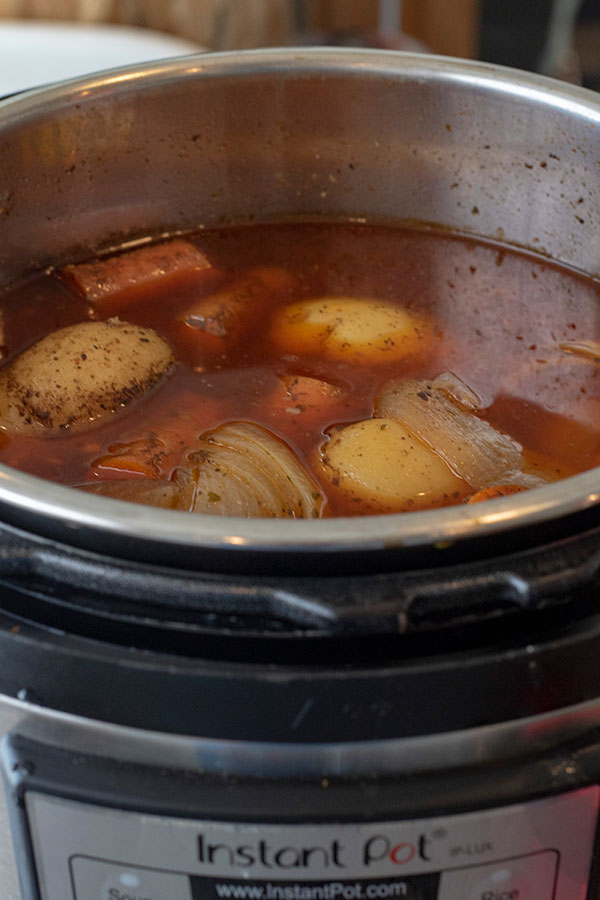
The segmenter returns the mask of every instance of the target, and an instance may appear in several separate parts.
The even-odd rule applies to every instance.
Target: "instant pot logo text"
[[[321,844],[313,844],[309,846],[296,845],[289,843],[281,845],[263,839],[250,843],[213,842],[200,832],[197,840],[198,858],[201,863],[219,870],[244,869],[258,867],[274,870],[330,871],[343,869],[350,864],[353,868],[358,864],[366,870],[372,870],[378,867],[403,866],[415,859],[430,861],[430,849],[431,839],[422,833],[410,841],[396,841],[383,834],[372,835],[351,852],[337,839]]]
[[[424,834],[420,834],[414,842],[406,841],[394,842],[389,837],[382,835],[374,835],[365,842],[363,850],[363,864],[368,867],[378,863],[387,862],[397,865],[406,864],[415,858],[419,858],[425,861],[430,861],[429,850],[431,839]]]
[[[338,840],[333,840],[327,844],[304,847],[291,845],[276,846],[263,839],[251,844],[210,843],[201,833],[198,837],[198,857],[200,862],[220,867],[247,868],[257,865],[270,869],[342,869],[346,866],[343,860],[343,848]]]

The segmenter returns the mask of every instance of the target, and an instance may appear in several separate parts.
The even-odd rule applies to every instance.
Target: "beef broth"
[[[441,231],[354,223],[295,222],[215,228],[156,245],[33,276],[4,290],[0,307],[5,373],[28,346],[54,331],[92,320],[124,323],[155,331],[170,348],[176,362],[158,384],[85,425],[48,431],[42,419],[14,429],[5,417],[0,442],[0,462],[64,484],[124,498],[135,481],[129,499],[150,502],[147,484],[155,481],[164,505],[218,513],[224,489],[196,488],[191,501],[164,486],[181,484],[181,468],[197,473],[207,461],[211,468],[211,484],[224,465],[218,453],[237,454],[223,428],[229,423],[247,423],[275,437],[308,476],[304,506],[285,499],[279,511],[255,514],[332,516],[384,513],[446,505],[505,494],[561,478],[597,465],[600,459],[600,358],[599,284],[532,254]],[[470,421],[475,424],[474,453],[492,454],[492,465],[465,462],[460,447]],[[459,430],[450,441],[443,436],[446,420]],[[245,480],[232,461],[231,478]],[[442,417],[427,425],[432,409]]]

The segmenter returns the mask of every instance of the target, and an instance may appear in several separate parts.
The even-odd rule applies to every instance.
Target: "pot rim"
[[[0,464],[0,510],[25,514],[29,522],[37,518],[69,527],[75,539],[77,531],[97,532],[164,545],[221,550],[269,551],[334,553],[342,551],[380,551],[432,546],[441,551],[457,543],[475,538],[490,538],[512,530],[533,528],[584,512],[600,504],[600,467],[558,482],[507,497],[439,509],[381,515],[316,519],[258,519],[190,514],[182,511],[160,509],[96,496],[38,478]]]
[[[511,531],[539,527],[588,510],[600,504],[600,467],[552,484],[492,501],[421,511],[360,517],[301,520],[257,519],[200,515],[154,508],[125,502],[91,495],[0,465],[0,507],[7,521],[45,522],[44,533],[59,523],[64,534],[109,534],[118,540],[129,538],[156,546],[210,550],[332,554],[342,551],[384,551],[394,548],[443,547],[475,538],[493,538]],[[569,110],[600,125],[600,97],[591,91],[534,74],[481,62],[406,52],[339,48],[286,48],[201,54],[111,70],[38,88],[0,102],[0,127],[56,107],[102,94],[143,88],[144,84],[179,79],[284,72],[340,74],[344,73],[447,81],[541,102],[549,107]]]

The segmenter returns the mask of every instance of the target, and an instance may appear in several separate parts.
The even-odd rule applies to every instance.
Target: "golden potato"
[[[85,425],[113,412],[119,407],[142,394],[159,380],[174,360],[170,348],[153,330],[114,320],[104,322],[86,322],[60,329],[34,344],[18,356],[0,372],[0,422],[9,430],[33,430],[41,428],[54,431]]]
[[[325,297],[298,302],[284,308],[274,318],[271,330],[272,339],[285,353],[322,355],[342,361],[385,362],[421,353],[428,347],[431,337],[431,327],[426,319],[413,312],[388,303],[373,300],[342,297],[332,298]]]
[[[455,500],[467,492],[467,485],[453,473],[449,466],[405,426],[391,418],[374,418],[351,424],[334,433],[322,450],[321,460],[324,473],[334,487],[346,493],[354,500],[366,503],[376,511],[394,511],[442,505],[451,497]]]

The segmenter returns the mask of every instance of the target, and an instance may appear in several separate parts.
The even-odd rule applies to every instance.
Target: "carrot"
[[[152,437],[147,439],[142,439],[127,443],[119,443],[109,447],[109,453],[93,461],[92,469],[95,474],[107,477],[127,477],[138,476],[155,479],[161,475],[160,463],[166,451],[164,443],[156,438]]]
[[[266,397],[261,409],[261,413],[267,423],[286,431],[291,427],[299,430],[307,435],[311,432],[317,433],[328,423],[345,417],[349,401],[348,390],[323,380],[305,375],[283,374],[278,376],[278,383],[272,392]]]
[[[344,393],[343,389],[323,380],[307,376],[287,374],[280,376],[281,389],[276,392],[272,399],[273,405],[279,407],[290,415],[300,415],[308,411],[315,410],[320,411],[325,408],[340,400]]]
[[[194,361],[202,361],[198,354],[221,354],[226,347],[243,336],[249,328],[255,326],[254,305],[264,297],[276,297],[288,295],[296,285],[295,278],[284,269],[273,267],[255,267],[217,292],[201,298],[185,310],[175,323],[176,340]]]
[[[65,280],[73,284],[76,288],[95,308],[102,315],[115,315],[148,299],[149,295],[158,288],[163,289],[167,281],[173,284],[186,283],[192,278],[199,288],[212,289],[218,280],[222,278],[221,272],[213,266],[201,251],[188,241],[177,239],[159,244],[155,244],[86,263],[67,266],[56,273]]]
[[[487,500],[500,498],[524,491],[528,489],[518,485],[502,485],[485,488],[480,490],[475,493],[464,502],[471,504]]]

